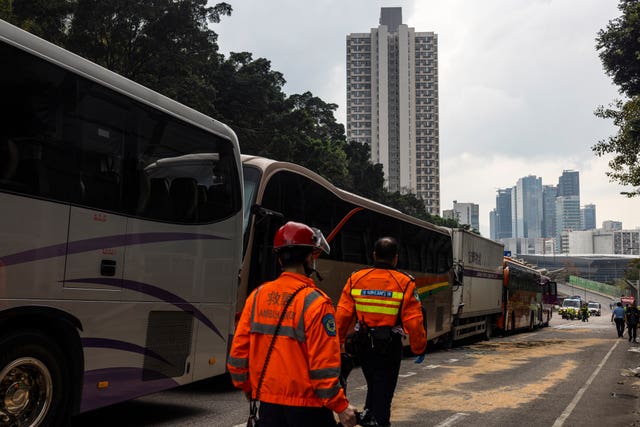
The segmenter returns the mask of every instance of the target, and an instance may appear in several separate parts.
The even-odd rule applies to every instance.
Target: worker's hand
[[[355,409],[353,406],[349,405],[346,409],[338,414],[339,420],[343,427],[356,427],[356,418]]]

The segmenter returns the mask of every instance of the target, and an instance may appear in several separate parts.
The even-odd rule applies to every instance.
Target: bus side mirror
[[[282,213],[265,208],[257,204],[251,205],[251,213],[257,217],[257,221],[260,222],[266,218],[273,217],[283,220],[284,216]]]

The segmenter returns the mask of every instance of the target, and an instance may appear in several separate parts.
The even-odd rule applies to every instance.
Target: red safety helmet
[[[295,247],[309,247],[313,249],[314,253],[318,253],[322,250],[329,255],[330,248],[320,229],[310,227],[302,223],[294,222],[290,221],[279,228],[274,237],[274,251],[278,251],[284,248]]]

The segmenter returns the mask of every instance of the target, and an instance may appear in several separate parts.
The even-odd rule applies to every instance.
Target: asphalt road
[[[392,409],[392,425],[397,426],[467,426],[471,425],[494,426],[640,426],[640,373],[636,376],[634,369],[640,370],[640,345],[616,338],[615,328],[611,322],[608,301],[605,297],[602,317],[593,317],[587,322],[563,320],[555,315],[550,326],[536,331],[471,343],[448,350],[432,350],[422,364],[415,364],[412,358],[404,359]],[[248,405],[242,394],[231,387],[226,378],[216,378],[91,412],[75,418],[72,426],[219,426],[232,427],[244,425],[248,412]],[[355,406],[362,408],[366,389],[361,373],[356,368],[349,379],[349,396]]]

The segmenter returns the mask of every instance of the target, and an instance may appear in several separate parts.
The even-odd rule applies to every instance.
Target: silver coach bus
[[[337,304],[344,285],[352,271],[372,265],[373,246],[377,238],[387,235],[396,237],[400,245],[398,268],[411,274],[416,279],[416,289],[427,314],[427,336],[432,343],[445,338],[451,330],[452,288],[450,284],[450,273],[453,260],[451,236],[449,230],[412,217],[392,208],[340,189],[317,174],[299,165],[260,157],[243,155],[245,207],[244,232],[244,257],[238,296],[238,317],[248,293],[263,282],[278,277],[279,271],[273,249],[273,237],[278,227],[286,221],[298,221],[320,229],[326,237],[331,247],[330,255],[322,254],[318,260],[319,286]]]
[[[4,109],[0,119],[0,399],[0,425],[60,425],[71,415],[223,373],[229,339],[233,330],[238,276],[242,250],[242,177],[238,142],[234,133],[225,125],[0,20],[0,85]]]

